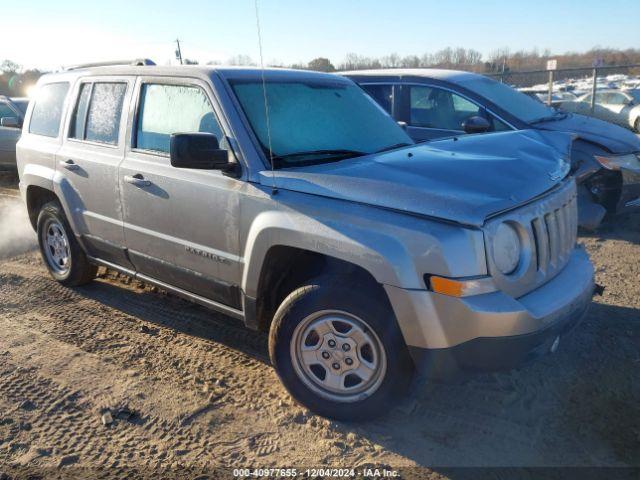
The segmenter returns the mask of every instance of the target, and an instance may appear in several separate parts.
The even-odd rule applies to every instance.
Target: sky
[[[334,0],[314,1],[288,0],[258,0],[265,64],[305,63],[318,56],[328,57],[334,64],[340,63],[348,52],[377,57],[395,53],[402,55],[431,53],[446,47],[474,48],[485,55],[496,49],[507,47],[512,51],[536,48],[557,53],[588,50],[595,46],[618,48],[640,48],[640,0],[538,0],[534,1],[470,0],[398,0],[394,1]],[[0,60],[10,59],[28,68],[52,69],[84,62],[147,57],[162,65],[175,60],[175,38],[180,39],[184,57],[202,62],[213,61],[223,62],[234,55],[248,55],[258,62],[259,52],[254,0],[214,1],[208,0],[23,0],[5,1],[1,11],[3,40],[0,44]]]

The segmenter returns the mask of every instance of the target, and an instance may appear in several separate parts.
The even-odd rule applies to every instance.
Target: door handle
[[[67,159],[69,160],[60,161],[59,164],[64,168],[71,171],[79,169],[79,165],[75,164],[75,162],[71,159]]]
[[[131,176],[129,175],[125,175],[124,177],[124,181],[135,186],[139,187],[143,187],[150,186],[151,182],[148,180],[144,179],[143,175],[141,174],[136,174]]]

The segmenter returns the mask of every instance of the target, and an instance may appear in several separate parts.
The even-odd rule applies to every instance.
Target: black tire
[[[635,121],[635,129],[636,133],[640,134],[640,117],[637,117]]]
[[[390,410],[390,406],[404,397],[413,376],[413,365],[403,338],[396,321],[395,316],[379,288],[356,283],[350,280],[324,276],[312,280],[295,290],[282,302],[275,315],[270,329],[269,340],[270,358],[281,380],[296,401],[322,416],[342,421],[360,421],[376,417]],[[353,401],[336,401],[325,398],[307,386],[294,365],[292,346],[297,326],[312,314],[327,310],[341,310],[364,320],[367,325],[375,334],[384,348],[386,367],[376,389],[366,398]]]
[[[40,210],[37,221],[37,233],[40,250],[44,263],[52,277],[64,286],[71,287],[83,285],[93,280],[97,273],[97,267],[91,264],[88,260],[85,253],[79,244],[67,220],[61,205],[55,200],[44,205]],[[47,245],[46,238],[48,232],[44,231],[53,225],[60,226],[66,238],[67,242],[68,262],[63,267],[54,265],[51,256],[46,250],[52,248]]]

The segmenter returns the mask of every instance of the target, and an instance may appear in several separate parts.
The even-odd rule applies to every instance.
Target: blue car
[[[431,69],[390,69],[346,72],[341,73],[356,82],[391,115],[398,121],[406,123],[409,135],[417,142],[430,141],[467,134],[529,129],[566,132],[574,135],[572,154],[572,168],[579,185],[579,205],[580,225],[586,228],[596,228],[606,213],[614,214],[640,208],[640,137],[622,127],[597,119],[554,109],[504,84],[484,76],[468,72]]]

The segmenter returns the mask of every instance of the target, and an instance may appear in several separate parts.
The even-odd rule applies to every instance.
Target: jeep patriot
[[[114,269],[242,321],[248,328],[269,332],[269,354],[278,376],[294,398],[316,413],[341,420],[359,420],[381,414],[402,395],[416,371],[437,377],[463,371],[510,368],[557,347],[560,336],[579,321],[590,303],[594,288],[592,264],[577,243],[576,185],[568,173],[569,137],[528,131],[475,135],[416,146],[401,127],[351,80],[330,74],[279,69],[132,66],[78,67],[40,78],[36,99],[29,104],[17,153],[21,193],[38,238],[43,260],[53,278],[71,288],[93,280],[98,266]]]

